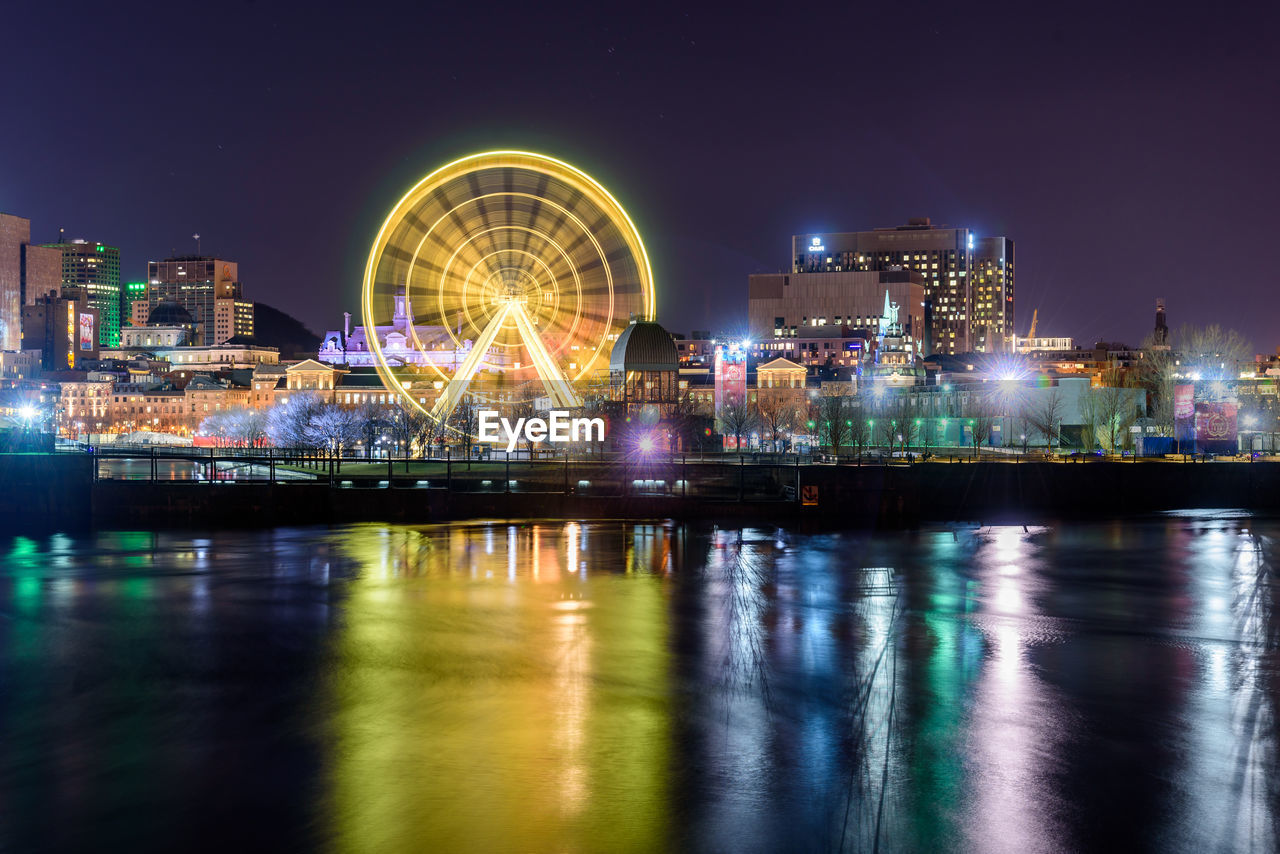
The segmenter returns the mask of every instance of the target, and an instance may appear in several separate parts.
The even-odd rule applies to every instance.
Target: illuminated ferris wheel
[[[554,407],[580,406],[579,385],[606,367],[612,343],[632,318],[654,319],[654,300],[650,267],[642,241],[627,213],[599,183],[567,163],[537,153],[497,150],[457,159],[426,176],[399,201],[380,229],[369,256],[363,284],[363,316],[368,344],[383,382],[415,407],[426,409],[405,383],[405,367],[436,382],[441,392],[429,412],[444,420],[467,393],[500,384],[508,401],[521,394],[549,397]]]

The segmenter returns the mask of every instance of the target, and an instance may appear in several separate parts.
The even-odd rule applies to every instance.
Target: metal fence
[[[888,453],[883,448],[859,455],[757,453],[624,455],[612,454],[584,456],[496,452],[470,456],[448,448],[443,454],[423,458],[340,456],[309,449],[254,448],[130,447],[115,445],[90,448],[94,480],[134,480],[221,484],[250,483],[324,483],[337,488],[381,488],[436,489],[458,492],[508,492],[614,496],[634,495],[793,500],[799,487],[801,468],[811,466],[911,466],[923,461],[964,465],[976,462],[1020,463],[1047,460],[1043,454],[1014,454],[1002,449],[978,453],[959,451],[944,454]],[[1078,463],[1105,459],[1142,462],[1139,458],[1077,455],[1048,458],[1057,462]],[[1155,462],[1204,462],[1206,458],[1189,455]]]
[[[128,448],[116,446],[92,449],[94,480],[132,480],[202,484],[275,483],[323,483],[339,489],[435,489],[463,493],[569,494],[591,496],[637,495],[760,500],[795,500],[799,467],[814,462],[795,455],[674,456],[666,455],[641,458],[622,456],[559,457],[497,454],[471,457],[448,454],[426,458],[364,457],[327,455],[313,450],[229,448],[205,449],[183,448]]]

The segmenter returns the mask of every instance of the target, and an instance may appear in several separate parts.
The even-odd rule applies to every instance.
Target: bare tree
[[[1079,410],[1082,423],[1081,437],[1082,449],[1086,451],[1093,451],[1098,444],[1098,428],[1101,418],[1101,403],[1096,389],[1089,388],[1079,397]]]
[[[971,428],[971,435],[975,456],[979,454],[980,448],[983,443],[989,443],[994,424],[997,417],[997,408],[989,395],[979,391],[974,392],[966,409],[967,420]]]
[[[898,432],[898,423],[897,416],[892,403],[881,405],[874,421],[874,440],[877,445],[885,446],[891,456],[896,445]]]
[[[227,414],[228,431],[236,443],[251,448],[259,448],[266,444],[267,438],[267,414],[264,410],[243,407],[230,410]]]
[[[852,434],[852,422],[854,415],[853,399],[845,395],[830,395],[819,397],[815,409],[815,420],[820,441],[838,456],[844,446],[848,444]]]
[[[355,411],[359,437],[365,448],[366,458],[371,458],[374,446],[388,428],[391,414],[388,406],[367,398]]]
[[[848,405],[849,413],[849,443],[857,456],[860,464],[863,455],[872,438],[872,429],[863,406],[859,403],[852,403]]]
[[[471,394],[465,394],[455,407],[448,421],[448,426],[454,430],[459,440],[464,443],[466,459],[471,460],[473,443],[479,431],[479,408]]]
[[[897,398],[893,407],[894,417],[897,423],[897,429],[896,436],[901,450],[906,452],[918,439],[920,428],[919,410],[912,395],[902,394]]]
[[[1202,327],[1189,325],[1180,326],[1171,337],[1173,351],[1177,353],[1183,374],[1197,374],[1201,379],[1235,379],[1238,375],[1240,362],[1251,362],[1254,351],[1251,342],[1234,329],[1225,329],[1216,323]]]
[[[278,447],[287,448],[312,448],[317,447],[309,431],[311,419],[325,406],[317,395],[306,393],[297,393],[270,409],[267,416],[266,431],[272,443]]]
[[[230,418],[231,412],[218,412],[205,417],[198,427],[196,433],[201,436],[213,439],[216,446],[224,446],[229,442],[233,429],[233,425]]]
[[[1161,436],[1174,436],[1175,427],[1174,394],[1181,370],[1180,359],[1170,350],[1157,350],[1152,347],[1152,335],[1148,337],[1143,349],[1143,358],[1138,364],[1136,375],[1137,383],[1146,391],[1147,403],[1147,415]]]
[[[1058,441],[1063,412],[1063,404],[1060,389],[1055,386],[1048,390],[1029,406],[1027,413],[1027,419],[1031,427],[1045,440],[1046,448],[1049,448]]]
[[[413,411],[410,416],[408,433],[410,445],[417,447],[419,456],[430,457],[430,448],[440,440],[444,432],[444,424],[428,413]]]
[[[759,415],[755,407],[746,402],[734,399],[722,405],[718,413],[719,429],[723,436],[734,436],[737,449],[742,450],[742,437],[749,434],[752,429],[756,427],[759,422]]]
[[[661,419],[666,422],[670,429],[671,445],[669,449],[673,454],[678,448],[688,451],[693,445],[693,438],[698,425],[703,418],[693,393],[687,388],[678,391],[674,401],[662,405]]]
[[[1097,389],[1091,389],[1088,396],[1094,399],[1090,411],[1099,442],[1108,453],[1115,453],[1122,449],[1129,431],[1136,418],[1136,408],[1132,401],[1132,389],[1113,386],[1105,386]]]
[[[340,460],[345,450],[355,443],[361,434],[362,424],[359,413],[333,404],[323,404],[312,416],[307,427],[307,432],[314,446],[323,448],[331,455]]]
[[[795,428],[797,417],[795,405],[791,400],[781,395],[763,393],[758,397],[757,408],[763,432],[767,434],[773,445],[773,450],[777,452],[782,450],[780,443]]]
[[[426,454],[434,434],[437,423],[435,419],[415,406],[400,402],[388,409],[386,416],[387,427],[396,442],[404,448],[405,460],[405,471],[409,472],[409,458],[413,455],[415,446],[420,456]]]

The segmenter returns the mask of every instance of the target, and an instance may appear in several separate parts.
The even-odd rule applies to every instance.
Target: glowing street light
[[[645,433],[637,440],[637,449],[641,455],[649,456],[653,454],[656,448],[656,444],[655,439],[652,433]]]

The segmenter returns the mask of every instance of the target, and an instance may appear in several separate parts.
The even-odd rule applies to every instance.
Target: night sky
[[[317,331],[340,326],[342,310],[357,312],[360,274],[380,218],[414,180],[449,159],[480,149],[523,146],[564,158],[598,178],[630,209],[654,260],[659,318],[671,330],[739,331],[746,320],[746,275],[786,268],[792,233],[889,227],[916,215],[1016,240],[1019,332],[1039,307],[1041,334],[1139,343],[1152,326],[1155,297],[1166,297],[1171,324],[1219,322],[1242,330],[1262,352],[1280,345],[1275,306],[1280,82],[1276,7],[1167,4],[1127,9],[1118,4],[854,4],[776,3],[768,13],[644,4],[361,4],[292,6],[268,2],[61,4],[6,5],[0,59],[0,209],[32,218],[36,240],[83,237],[120,245],[126,280],[143,279],[146,261],[195,250],[192,232],[201,233],[204,251],[238,261],[247,297],[290,311]]]

